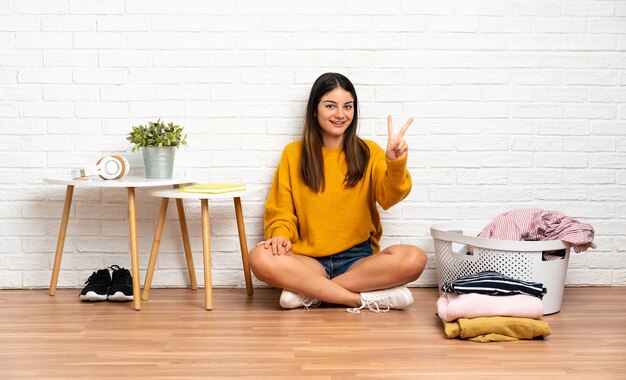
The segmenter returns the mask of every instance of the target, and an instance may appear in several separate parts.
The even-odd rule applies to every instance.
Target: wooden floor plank
[[[142,303],[142,311],[134,311],[130,303],[87,303],[78,301],[78,289],[58,289],[56,297],[49,296],[46,290],[0,290],[0,379],[90,379],[101,377],[123,379],[201,379],[238,378],[261,379],[415,379],[419,374],[429,379],[626,379],[626,287],[605,288],[566,288],[561,312],[545,317],[554,332],[544,340],[484,344],[445,338],[440,321],[434,313],[438,290],[431,288],[413,288],[415,303],[409,309],[380,315],[368,311],[354,316],[338,306],[282,311],[278,305],[279,292],[275,289],[255,289],[254,297],[248,297],[243,289],[214,289],[214,310],[204,311],[204,292],[185,289],[154,289],[149,301]]]

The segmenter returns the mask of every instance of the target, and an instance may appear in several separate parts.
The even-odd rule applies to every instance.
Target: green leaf
[[[147,147],[156,146],[160,147],[167,146],[171,146],[178,147],[187,145],[187,135],[182,133],[184,128],[171,122],[167,124],[163,123],[160,119],[155,122],[149,121],[145,125],[133,126],[126,139],[132,144],[132,152],[142,147]]]

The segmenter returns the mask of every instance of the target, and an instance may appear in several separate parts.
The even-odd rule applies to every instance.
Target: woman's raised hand
[[[392,116],[388,115],[387,119],[388,127],[388,141],[386,151],[386,157],[392,161],[403,158],[408,154],[408,146],[406,142],[403,138],[404,134],[415,118],[409,118],[397,134],[395,134],[393,127],[392,120]]]

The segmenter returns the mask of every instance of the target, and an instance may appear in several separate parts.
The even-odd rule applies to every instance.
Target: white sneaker
[[[410,291],[405,285],[392,288],[361,293],[361,299],[362,305],[357,308],[348,308],[347,311],[354,314],[359,314],[362,309],[367,308],[372,311],[378,313],[383,313],[387,312],[391,309],[403,309],[411,305],[414,301]]]
[[[321,303],[319,300],[313,299],[286,289],[283,289],[281,294],[280,301],[280,306],[286,309],[292,309],[302,307],[306,309],[310,307],[318,307]]]

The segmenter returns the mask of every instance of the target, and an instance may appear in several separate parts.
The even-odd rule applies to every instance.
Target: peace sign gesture
[[[388,115],[387,119],[388,127],[388,141],[386,151],[386,157],[392,161],[403,158],[407,155],[408,151],[408,146],[406,142],[403,138],[404,134],[415,118],[410,117],[397,134],[395,134],[392,123],[392,116]]]

